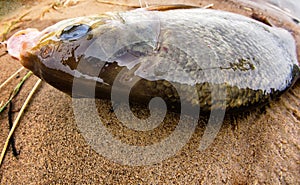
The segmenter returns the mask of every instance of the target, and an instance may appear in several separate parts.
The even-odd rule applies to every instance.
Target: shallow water
[[[267,9],[270,9],[276,12],[277,13],[281,13],[295,19],[299,22],[300,16],[300,1],[298,0],[237,0],[246,3],[253,4],[255,8],[256,7],[259,7]]]
[[[286,12],[298,18],[300,18],[300,1],[298,0],[263,0],[265,4],[266,2],[268,6],[273,6],[277,7]],[[260,1],[258,0],[253,0],[256,1]]]

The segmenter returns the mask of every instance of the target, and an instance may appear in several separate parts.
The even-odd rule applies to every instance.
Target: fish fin
[[[252,13],[251,18],[252,18],[258,21],[267,25],[271,27],[273,27],[273,25],[269,20],[267,17],[262,14],[254,13]]]
[[[203,8],[199,6],[190,5],[180,4],[172,4],[170,5],[152,5],[148,7],[142,9],[144,9],[150,11],[165,11],[177,9],[188,9],[199,8]]]

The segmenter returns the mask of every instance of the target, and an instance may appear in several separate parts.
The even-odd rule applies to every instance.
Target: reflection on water
[[[283,15],[287,15],[295,20],[297,21],[295,22],[300,22],[300,1],[298,0],[236,0],[242,2],[248,4],[246,3],[253,5],[253,7],[259,7],[262,9],[272,10],[276,13]]]
[[[298,18],[300,18],[300,1],[298,0],[264,0],[268,3],[277,7],[278,7],[283,10]]]

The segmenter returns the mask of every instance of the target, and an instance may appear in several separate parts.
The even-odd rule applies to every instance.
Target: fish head
[[[44,80],[51,85],[69,94],[71,94],[73,80],[75,77],[79,78],[78,74],[85,74],[95,70],[95,62],[86,62],[85,73],[77,70],[77,67],[86,50],[97,37],[97,34],[101,34],[102,30],[111,28],[108,23],[112,16],[104,15],[98,15],[96,16],[91,16],[68,19],[59,22],[41,31],[31,28],[17,32],[6,41],[6,47],[9,54],[14,58],[19,60],[24,67],[32,71],[35,75]]]
[[[106,25],[107,21],[113,19],[109,16],[104,14],[102,15],[81,17],[68,19],[59,22],[40,31],[36,29],[30,28],[19,31],[10,37],[6,42],[7,50],[10,55],[20,61],[22,65],[32,71],[38,76],[42,78],[41,71],[41,67],[59,70],[66,73],[66,70],[62,70],[66,67],[70,68],[71,70],[75,68],[86,47],[90,44],[95,36],[92,32],[93,28],[97,27],[97,30],[101,30],[101,25]]]

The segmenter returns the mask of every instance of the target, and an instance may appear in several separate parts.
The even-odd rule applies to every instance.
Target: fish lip
[[[40,77],[39,70],[38,71],[39,66],[39,62],[37,56],[32,54],[33,53],[27,52],[23,54],[22,54],[19,59],[21,64],[26,68],[33,72],[33,73],[39,77]]]
[[[22,56],[23,55],[30,51],[36,45],[40,39],[45,33],[39,31],[39,30],[32,28],[27,28],[29,29],[22,30],[17,32],[9,38],[6,42],[6,49],[9,55],[10,55],[14,58],[21,60]]]

